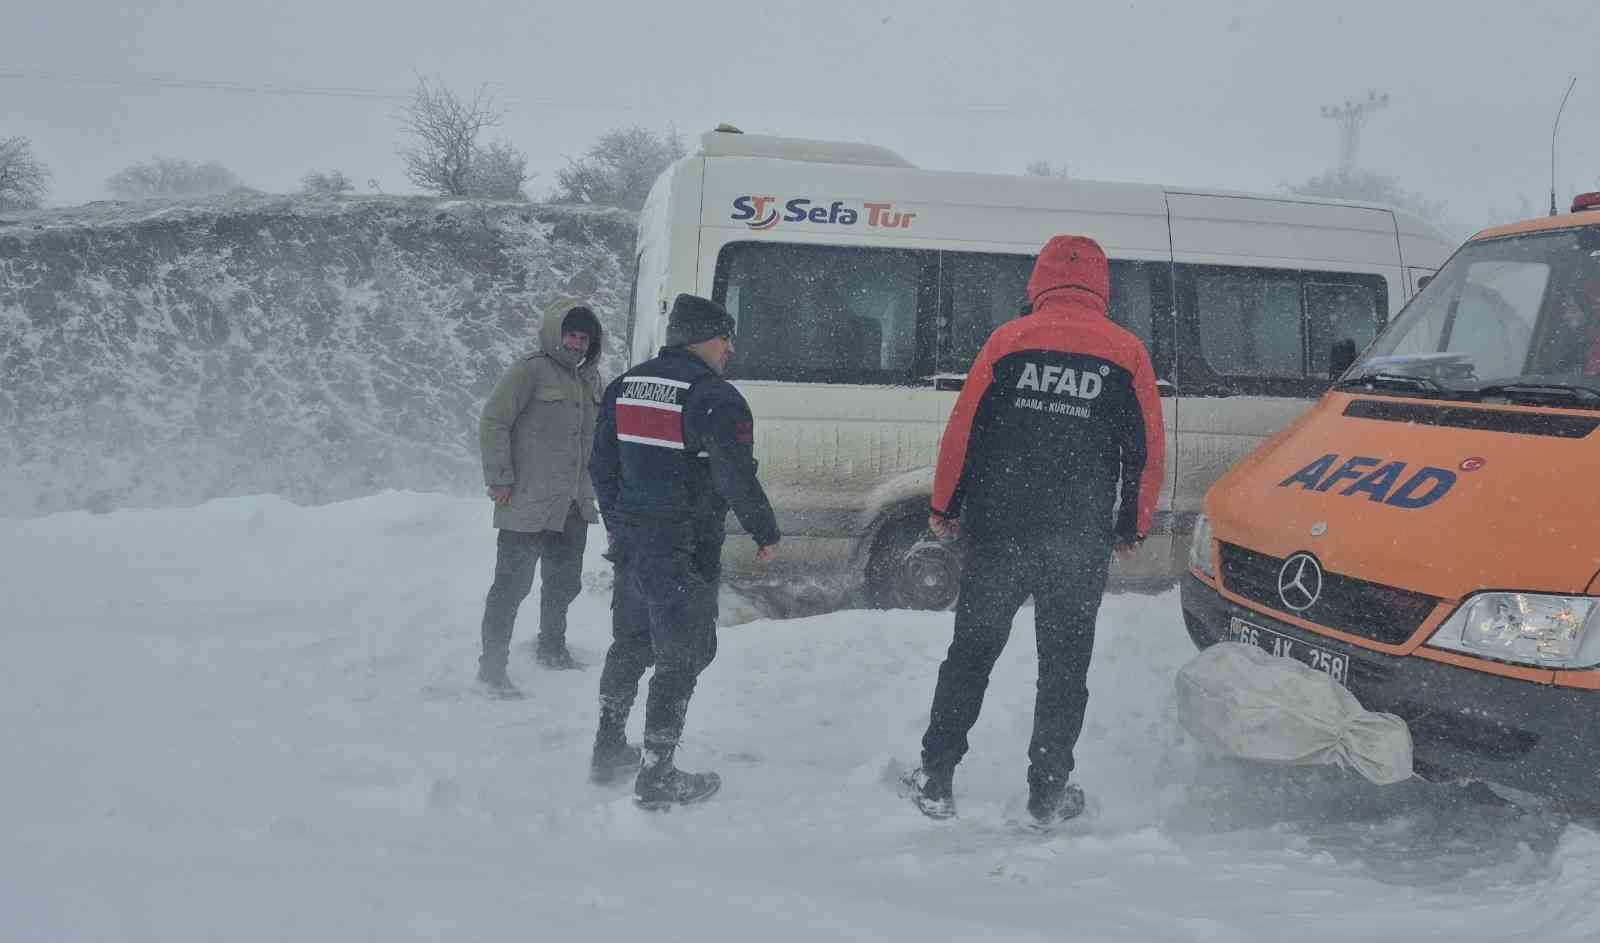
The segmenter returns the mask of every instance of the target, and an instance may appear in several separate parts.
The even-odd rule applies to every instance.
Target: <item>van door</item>
[[[1239,265],[1180,263],[1174,267],[1178,302],[1177,381],[1179,429],[1179,475],[1173,507],[1182,521],[1198,513],[1204,494],[1221,474],[1265,440],[1303,413],[1330,385],[1331,352],[1336,342],[1353,342],[1357,351],[1366,347],[1387,319],[1389,282],[1383,275]]]
[[[1178,472],[1173,505],[1180,528],[1192,522],[1210,485],[1228,468],[1310,407],[1329,385],[1330,353],[1334,342],[1351,341],[1361,350],[1387,320],[1391,298],[1408,291],[1397,253],[1392,214],[1381,209],[1245,197],[1168,192],[1177,309],[1176,374],[1178,429]]]

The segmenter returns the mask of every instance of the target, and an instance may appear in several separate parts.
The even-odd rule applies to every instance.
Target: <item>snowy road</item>
[[[1005,823],[1021,804],[1033,677],[1031,616],[1021,615],[956,783],[961,818],[936,824],[919,817],[882,782],[892,763],[912,763],[951,618],[943,614],[853,612],[729,627],[692,706],[682,765],[720,770],[725,788],[708,806],[651,816],[631,808],[626,791],[585,784],[598,666],[608,637],[608,573],[593,545],[571,632],[575,650],[593,664],[582,674],[540,671],[524,648],[532,620],[520,625],[512,672],[531,696],[521,703],[491,703],[472,693],[477,624],[494,554],[485,503],[434,496],[391,494],[315,509],[267,498],[231,499],[197,508],[0,521],[0,940],[536,940],[1119,940],[1136,941],[1583,940],[1600,936],[1600,836],[1553,810],[1483,807],[1454,787],[1367,787],[1319,778],[1300,782],[1201,762],[1172,716],[1172,674],[1191,655],[1174,596],[1109,596],[1102,612],[1078,777],[1102,809],[1084,828],[1048,839],[1017,834]]]

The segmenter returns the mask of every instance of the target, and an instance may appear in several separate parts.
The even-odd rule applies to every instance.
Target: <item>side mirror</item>
[[[1346,372],[1355,361],[1358,353],[1356,343],[1353,339],[1345,339],[1334,342],[1331,346],[1329,357],[1329,380],[1336,380]]]
[[[1416,289],[1419,293],[1423,289],[1430,283],[1434,276],[1432,275],[1423,275],[1418,277],[1416,284]]]

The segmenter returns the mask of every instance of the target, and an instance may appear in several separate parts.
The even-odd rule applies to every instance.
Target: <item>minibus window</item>
[[[1357,276],[1345,282],[1316,281],[1323,276],[1310,272],[1311,281],[1305,284],[1305,306],[1310,338],[1309,351],[1311,359],[1310,374],[1314,376],[1326,376],[1330,368],[1329,357],[1333,345],[1342,342],[1353,342],[1355,351],[1363,350],[1373,339],[1386,307],[1386,295],[1382,278],[1375,276]]]
[[[1389,301],[1386,279],[1375,274],[1255,268],[1235,266],[1179,264],[1176,271],[1181,319],[1179,351],[1182,390],[1191,395],[1242,394],[1305,397],[1318,395],[1327,388],[1334,346],[1362,349],[1371,342],[1383,322]]]
[[[737,319],[737,350],[729,375],[737,378],[829,382],[909,383],[918,376],[918,337],[922,309],[931,307],[930,286],[937,255],[931,251],[773,243],[735,243],[724,247],[719,254],[713,294]]]
[[[940,320],[938,335],[938,368],[941,372],[965,373],[985,341],[995,328],[1019,315],[1026,300],[1026,288],[1034,262],[1034,256],[944,252],[941,273],[944,316]]]
[[[1299,378],[1305,376],[1303,319],[1299,276],[1297,272],[1275,272],[1268,270],[1213,268],[1196,273],[1195,295],[1200,328],[1201,356],[1212,371],[1221,376]]]
[[[1166,372],[1162,368],[1166,360],[1157,349],[1158,344],[1153,344],[1153,327],[1157,308],[1154,290],[1157,276],[1163,282],[1170,280],[1170,268],[1166,263],[1114,260],[1110,262],[1111,274],[1111,296],[1108,307],[1108,314],[1113,321],[1136,335],[1155,359],[1158,375],[1166,379]]]
[[[964,373],[992,331],[1021,312],[1036,256],[944,252],[941,265],[943,303],[938,335],[938,367],[941,372]],[[1165,364],[1171,360],[1152,347],[1158,282],[1165,283],[1169,270],[1166,263],[1123,260],[1110,260],[1111,290],[1107,313],[1113,321],[1137,335],[1155,359],[1158,375],[1168,379]]]

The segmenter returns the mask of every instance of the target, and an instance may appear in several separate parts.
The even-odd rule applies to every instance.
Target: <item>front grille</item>
[[[1322,593],[1312,607],[1294,614],[1306,620],[1356,636],[1391,645],[1401,645],[1415,633],[1439,601],[1434,597],[1338,574],[1323,570]],[[1278,579],[1285,559],[1255,552],[1233,544],[1221,543],[1222,583],[1231,592],[1279,612],[1293,612],[1278,595]]]

